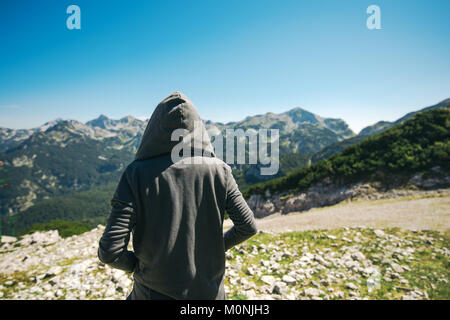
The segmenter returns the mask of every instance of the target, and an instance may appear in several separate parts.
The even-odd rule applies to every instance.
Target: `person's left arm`
[[[111,201],[111,209],[104,232],[99,242],[98,257],[102,262],[111,266],[111,267],[123,270],[127,272],[134,272],[137,263],[137,259],[134,252],[127,250],[131,232],[135,223],[135,211],[136,209],[135,202],[128,178],[126,169],[122,176]]]

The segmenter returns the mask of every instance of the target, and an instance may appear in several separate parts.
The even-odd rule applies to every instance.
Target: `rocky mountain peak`
[[[102,114],[97,118],[86,122],[86,125],[93,127],[99,127],[103,129],[107,129],[112,123],[113,120],[108,118],[108,117],[103,114]]]

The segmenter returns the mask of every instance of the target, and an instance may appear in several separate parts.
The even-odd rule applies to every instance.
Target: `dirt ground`
[[[399,227],[403,229],[416,230],[434,230],[441,231],[446,233],[450,233],[450,193],[441,197],[413,199],[405,198],[384,200],[362,201],[348,202],[329,207],[311,209],[311,210],[303,212],[295,212],[284,215],[276,214],[257,220],[258,228],[263,231],[281,232],[320,229],[332,229],[344,227],[356,227],[361,226],[378,228]],[[229,219],[224,222],[224,229],[229,228],[233,224]]]

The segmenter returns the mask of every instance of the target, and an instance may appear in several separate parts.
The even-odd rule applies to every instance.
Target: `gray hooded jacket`
[[[134,273],[134,280],[148,288],[174,299],[225,299],[223,282],[225,269],[225,251],[237,244],[249,238],[257,232],[254,216],[241,194],[228,165],[214,156],[213,148],[202,123],[200,127],[200,134],[194,134],[194,125],[201,123],[197,110],[187,97],[176,91],[159,103],[147,125],[134,161],[125,169],[111,201],[111,210],[104,233],[99,242],[98,256],[101,261],[113,267]],[[171,151],[180,142],[171,140],[172,132],[176,129],[185,129],[196,150],[200,149],[204,153],[202,157],[186,155],[181,160],[172,162]],[[229,215],[235,225],[224,234],[222,228],[225,211]],[[132,232],[133,252],[126,249]],[[192,163],[193,159],[202,160],[200,164]]]

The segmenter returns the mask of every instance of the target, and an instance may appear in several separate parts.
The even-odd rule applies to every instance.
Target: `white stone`
[[[358,288],[354,283],[348,282],[347,284],[346,282],[346,287],[351,290],[357,290]]]
[[[384,231],[383,231],[379,229],[375,230],[374,231],[375,235],[378,237],[384,237],[385,235]]]
[[[3,235],[2,234],[0,242],[3,243],[9,243],[16,242],[17,240],[17,238],[15,237]]]
[[[295,285],[297,282],[297,280],[291,276],[287,275],[285,275],[282,277],[282,281],[286,283],[287,284],[291,285]]]
[[[402,273],[404,271],[403,267],[395,263],[391,263],[391,268],[397,273]]]
[[[305,295],[309,297],[318,297],[320,294],[320,290],[315,288],[309,288],[305,289]]]
[[[265,275],[261,277],[260,280],[265,283],[271,286],[275,283],[276,280],[274,276],[266,275]]]
[[[46,273],[47,275],[51,276],[60,274],[63,270],[64,269],[60,266],[54,266],[50,268]]]

